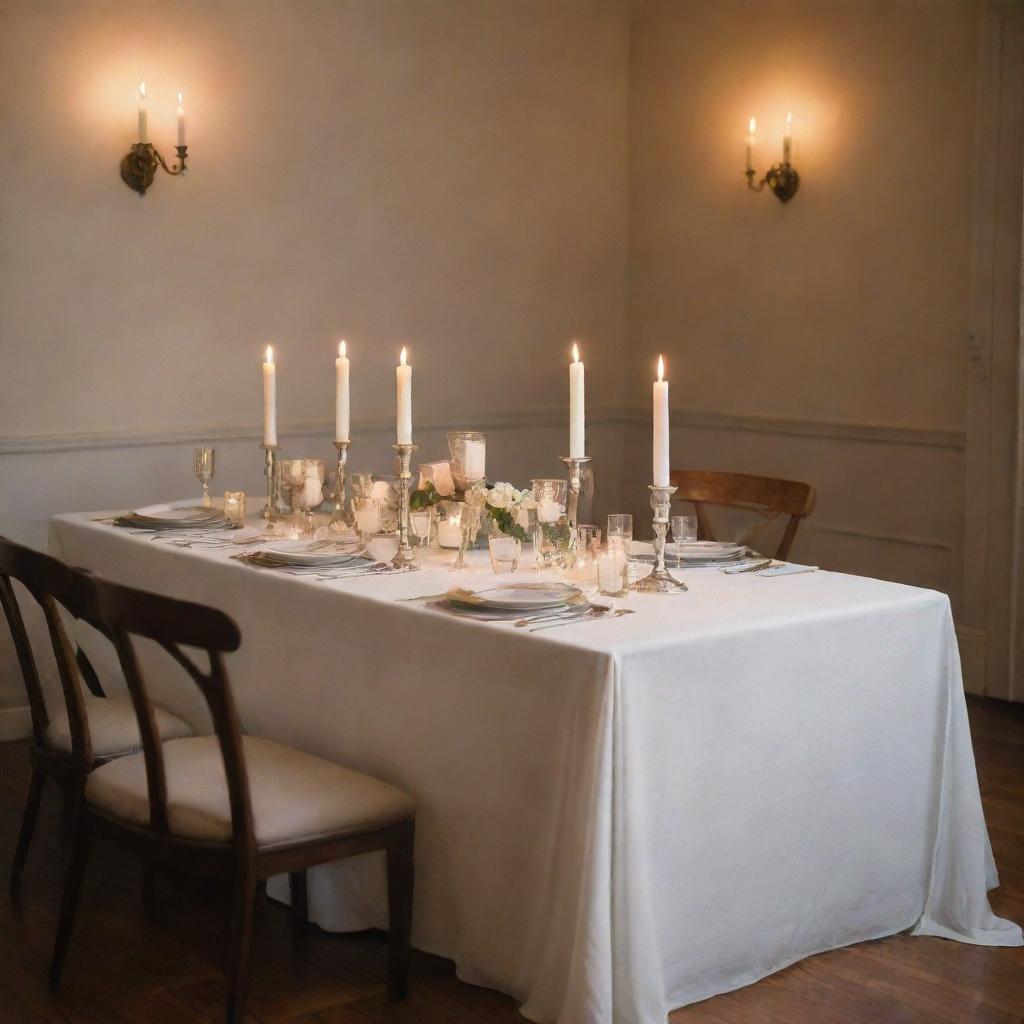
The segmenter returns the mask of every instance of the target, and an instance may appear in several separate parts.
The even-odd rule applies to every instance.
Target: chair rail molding
[[[966,424],[962,636],[985,635],[987,643],[974,645],[975,671],[982,671],[985,695],[1024,700],[1024,685],[1014,641],[1022,626],[1019,593],[1022,581],[1019,502],[1021,486],[1020,437],[1021,383],[1019,373],[1020,342],[1022,189],[1024,129],[1024,4],[991,2],[983,11],[978,48],[977,117],[972,220],[970,329],[966,345]]]

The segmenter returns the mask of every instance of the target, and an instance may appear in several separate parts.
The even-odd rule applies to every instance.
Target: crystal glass
[[[576,535],[567,522],[565,516],[568,493],[568,481],[556,479],[533,479],[532,491],[536,512],[536,523],[533,536],[537,569],[545,569],[553,567],[564,567],[566,560],[575,547]]]
[[[578,587],[583,593],[589,597],[594,595],[598,588],[598,560],[599,550],[594,547],[580,544],[565,558],[561,575],[565,582]]]
[[[596,548],[600,548],[601,534],[601,530],[597,525],[591,524],[581,524],[577,526],[578,543],[577,544],[577,550],[582,551],[592,551]]]
[[[599,591],[603,596],[620,597],[628,593],[627,562],[623,546],[621,542],[609,546],[608,550],[599,554],[596,559]]]
[[[381,519],[380,528],[384,532],[396,531],[398,527],[398,519],[400,499],[399,495],[400,491],[398,477],[374,474],[371,494],[376,498],[379,506]]]
[[[193,467],[195,475],[202,485],[202,505],[210,508],[211,502],[209,494],[209,483],[214,474],[215,458],[215,449],[211,447],[194,447],[193,452]]]
[[[539,523],[557,523],[561,517],[565,515],[568,492],[568,480],[540,478],[531,481],[533,496],[536,506],[537,519]]]
[[[488,544],[492,569],[496,573],[510,573],[516,571],[521,553],[521,543],[517,538],[501,535],[489,537]]]
[[[680,515],[671,517],[671,527],[673,540],[675,544],[676,562],[676,568],[680,567],[682,560],[682,545],[698,540],[698,524],[697,517],[693,515]]]
[[[607,525],[606,536],[609,542],[618,538],[623,544],[627,553],[633,538],[633,518],[631,514],[612,514],[607,517]]]
[[[431,542],[433,527],[434,515],[431,508],[409,511],[409,522],[412,535],[418,539],[420,547],[428,547]]]
[[[475,483],[486,478],[486,435],[476,431],[450,431],[447,435],[451,460],[451,473],[455,487],[460,491],[465,491]]]
[[[323,500],[323,487],[325,472],[325,465],[323,459],[280,459],[282,483],[290,489],[290,503],[294,509],[303,512],[306,518],[306,532],[311,536],[314,532],[314,513]]]
[[[376,499],[371,495],[359,495],[353,498],[352,503],[356,530],[363,539],[377,535],[380,530],[380,508]]]
[[[227,491],[224,495],[224,515],[230,522],[237,523],[244,523],[246,512],[246,495],[244,491]]]
[[[439,548],[456,549],[461,545],[462,528],[461,523],[465,506],[463,502],[444,500],[436,505],[437,513],[437,523],[436,530]]]

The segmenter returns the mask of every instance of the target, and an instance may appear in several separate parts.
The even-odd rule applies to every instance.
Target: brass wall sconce
[[[755,192],[761,192],[766,184],[780,201],[787,202],[795,195],[799,188],[800,180],[798,173],[791,163],[792,139],[792,114],[788,112],[783,140],[783,158],[781,163],[772,165],[761,180],[755,183],[756,171],[753,165],[753,153],[756,146],[756,118],[750,117],[746,150],[746,175],[749,188]]]
[[[178,92],[177,123],[177,151],[178,161],[173,167],[169,166],[161,154],[148,140],[148,119],[146,85],[143,81],[139,87],[138,126],[139,140],[122,160],[120,166],[121,179],[142,197],[153,182],[158,165],[172,176],[184,176],[187,172],[187,147],[185,143],[185,118],[182,93]]]

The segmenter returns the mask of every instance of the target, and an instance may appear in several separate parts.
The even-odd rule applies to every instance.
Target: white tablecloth
[[[673,1008],[746,984],[815,952],[908,929],[983,944],[1020,945],[1021,929],[992,915],[986,894],[997,881],[982,813],[949,604],[941,593],[826,572],[767,579],[702,570],[687,571],[688,595],[630,597],[633,616],[532,634],[506,623],[470,622],[395,598],[443,592],[454,580],[443,566],[401,576],[322,582],[246,567],[224,553],[179,549],[75,515],[56,518],[50,536],[54,551],[113,580],[220,607],[240,623],[244,646],[228,660],[245,729],[364,770],[406,789],[418,800],[414,943],[455,960],[460,978],[513,994],[530,1020],[563,1024],[656,1024]],[[386,924],[381,863],[376,855],[313,872],[310,913],[324,928],[346,929]],[[196,713],[181,676],[147,652],[155,695],[183,714]]]

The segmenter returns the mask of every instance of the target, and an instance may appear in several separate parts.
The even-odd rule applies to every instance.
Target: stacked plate
[[[219,508],[198,506],[178,506],[166,504],[159,504],[141,508],[117,517],[113,520],[115,525],[154,531],[183,530],[224,529],[232,526]]]
[[[678,552],[682,565],[688,568],[711,566],[724,566],[743,559],[751,552],[745,545],[732,542],[710,541],[691,541],[678,545]],[[654,561],[653,548],[650,542],[634,542],[631,548],[631,557],[639,561],[650,563]],[[666,545],[665,557],[667,565],[673,569],[677,556],[677,545],[670,543]]]
[[[555,582],[539,582],[522,584],[506,584],[472,590],[465,588],[454,588],[445,595],[441,603],[450,610],[475,618],[489,619],[517,618],[542,613],[555,613],[577,609],[584,611],[588,603],[581,591],[573,586]]]
[[[272,568],[307,569],[312,571],[356,566],[373,561],[365,556],[365,546],[359,541],[296,541],[278,540],[246,556],[246,560],[252,564]]]

